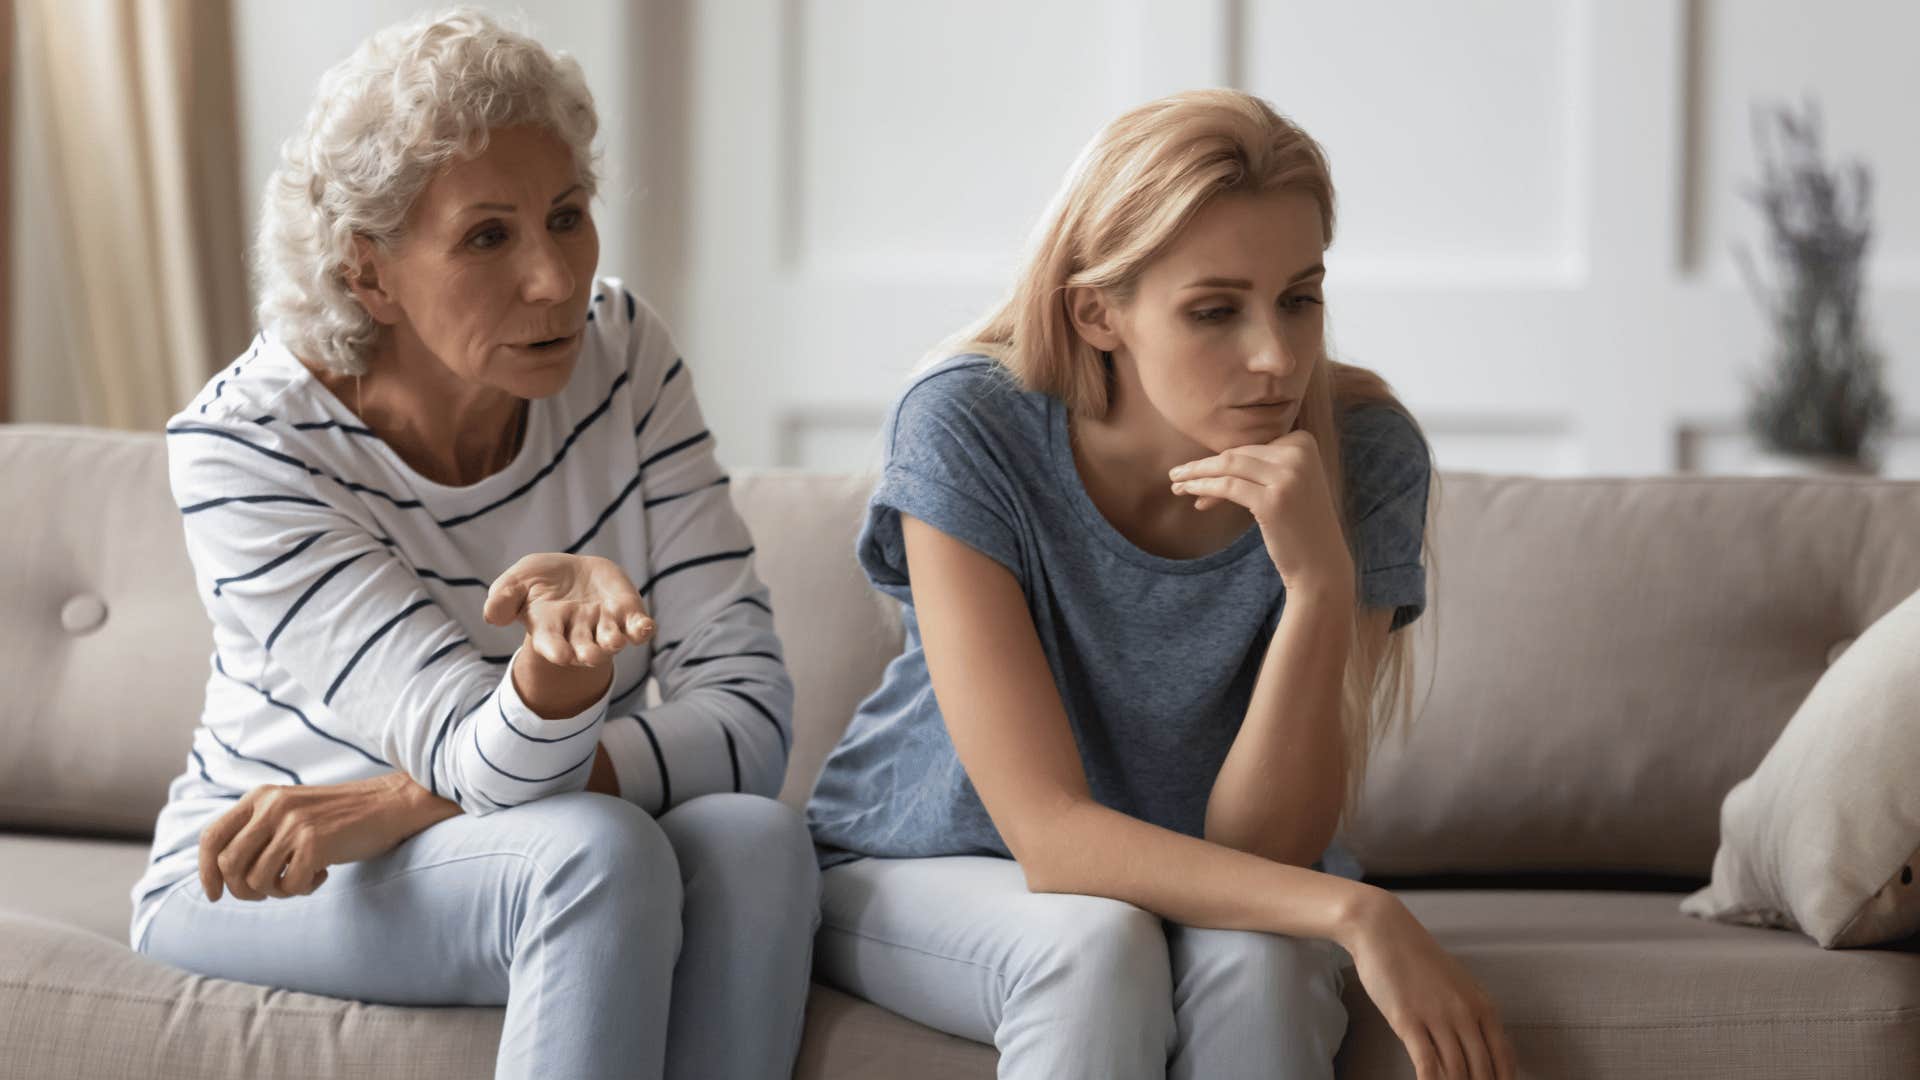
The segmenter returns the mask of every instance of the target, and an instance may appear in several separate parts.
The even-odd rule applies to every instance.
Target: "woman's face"
[[[456,159],[428,183],[409,212],[404,235],[392,251],[372,251],[379,283],[372,294],[356,289],[376,319],[391,326],[400,347],[418,346],[459,378],[528,399],[548,396],[565,386],[579,355],[599,246],[588,198],[566,144],[543,128],[520,126],[492,131],[486,150],[472,159]]]
[[[1120,373],[1168,426],[1212,452],[1276,439],[1296,426],[1309,378],[1323,348],[1323,230],[1318,204],[1306,193],[1224,194],[1205,205],[1176,240],[1143,270],[1131,299],[1113,309],[1109,324],[1119,344],[1112,348]]]

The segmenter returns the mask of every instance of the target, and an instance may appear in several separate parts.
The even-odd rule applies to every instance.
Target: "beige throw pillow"
[[[1753,774],[1732,789],[1722,804],[1720,841],[1710,884],[1682,901],[1681,910],[1689,915],[1751,925],[1798,928],[1825,948],[1866,946],[1900,940],[1920,931],[1920,755],[1920,592],[1913,594],[1869,627],[1821,677]]]

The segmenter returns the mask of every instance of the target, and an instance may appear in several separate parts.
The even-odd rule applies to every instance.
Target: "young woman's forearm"
[[[1259,931],[1332,940],[1349,947],[1375,908],[1392,900],[1391,894],[1370,885],[1278,862],[1153,825],[1088,800],[1074,799],[1018,853],[1031,891],[1102,896],[1127,902],[1176,922],[1197,927]]]
[[[1346,750],[1340,722],[1340,697],[1354,616],[1351,591],[1290,592],[1279,624],[1264,658],[1243,723],[1210,791],[1205,823],[1206,839],[1272,860],[1303,867],[1311,865],[1325,850],[1337,828],[1346,775]]]

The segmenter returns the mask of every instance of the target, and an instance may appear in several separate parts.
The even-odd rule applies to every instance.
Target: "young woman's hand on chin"
[[[1341,530],[1316,439],[1308,432],[1297,429],[1266,443],[1239,446],[1177,467],[1169,473],[1174,493],[1198,497],[1195,506],[1202,511],[1217,501],[1233,502],[1248,510],[1260,526],[1270,556],[1287,590],[1319,589],[1350,596],[1354,586],[1354,567]]]

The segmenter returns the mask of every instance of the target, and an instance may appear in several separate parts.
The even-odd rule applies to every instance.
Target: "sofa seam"
[[[1503,1026],[1510,1028],[1568,1028],[1606,1030],[1666,1030],[1768,1026],[1787,1024],[1857,1024],[1898,1023],[1907,1019],[1920,1019],[1920,1006],[1863,1014],[1832,1014],[1816,1016],[1790,1015],[1748,1019],[1714,1019],[1670,1022],[1554,1020],[1526,1021],[1502,1020]]]
[[[10,989],[75,997],[146,1005],[179,1006],[181,1002],[178,996],[145,995],[0,979],[0,989]],[[211,1008],[244,1013],[272,1012],[277,1015],[339,1019],[339,1010],[328,1011],[270,1004],[246,1005],[225,1002],[199,1001],[190,1006],[194,1010]],[[336,1000],[346,1009],[404,1009],[501,1008],[497,1006],[409,1006],[364,1002],[340,998]],[[382,1023],[393,1022],[373,1014],[370,1019]],[[203,976],[192,976],[203,981],[236,981],[213,979]],[[271,991],[275,988],[261,988]]]

